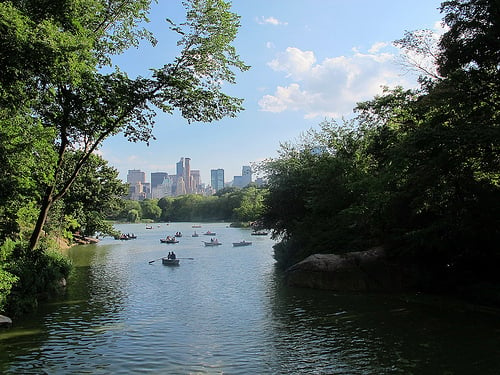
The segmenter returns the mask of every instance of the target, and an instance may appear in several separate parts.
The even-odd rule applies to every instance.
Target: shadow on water
[[[287,287],[283,285],[281,272],[275,270],[275,280],[269,292],[273,321],[273,350],[280,363],[280,369],[289,373],[368,374],[498,374],[500,369],[500,315],[457,309],[457,304],[440,298],[430,301],[428,296],[342,294],[326,291]]]

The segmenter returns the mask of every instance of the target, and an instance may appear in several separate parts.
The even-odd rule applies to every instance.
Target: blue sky
[[[148,146],[143,143],[129,143],[121,134],[106,140],[100,151],[105,159],[120,172],[120,178],[125,180],[128,169],[140,169],[145,172],[149,182],[151,172],[175,173],[175,164],[182,157],[191,157],[191,168],[200,170],[202,181],[210,184],[210,169],[224,168],[226,182],[231,181],[234,175],[241,175],[241,167],[276,156],[280,143],[296,140],[302,133],[316,126],[325,119],[338,119],[350,116],[356,102],[370,99],[381,92],[381,85],[415,87],[416,77],[396,62],[399,51],[392,45],[393,41],[402,37],[405,30],[435,29],[442,18],[438,10],[441,1],[426,0],[233,0],[232,10],[241,16],[241,28],[234,43],[240,56],[251,69],[238,75],[237,84],[225,86],[225,92],[244,99],[245,110],[236,117],[209,124],[189,123],[177,114],[167,115],[159,112],[153,132],[157,139]],[[144,43],[115,59],[115,63],[132,76],[149,76],[149,68],[155,68],[172,61],[176,51],[176,35],[168,29],[165,18],[182,21],[183,11],[180,0],[159,0],[159,4],[153,5],[148,29],[154,32],[159,42],[155,48]]]

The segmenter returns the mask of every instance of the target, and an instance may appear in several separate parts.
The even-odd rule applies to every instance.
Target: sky
[[[235,117],[211,123],[189,123],[177,113],[170,115],[158,111],[153,132],[156,138],[150,144],[129,142],[121,135],[114,136],[105,141],[100,151],[101,155],[119,171],[119,177],[125,181],[129,169],[139,169],[146,173],[146,181],[150,181],[150,172],[164,172],[175,174],[175,164],[183,157],[191,157],[191,169],[200,170],[202,182],[210,185],[210,170],[222,168],[225,172],[225,181],[230,182],[234,176],[241,175],[242,167],[277,157],[280,144],[295,141],[305,132],[326,120],[340,120],[352,115],[357,102],[368,100],[381,93],[383,86],[394,87],[400,85],[406,88],[417,87],[415,74],[409,72],[398,61],[399,50],[393,45],[393,41],[402,38],[405,32],[423,29],[438,29],[442,18],[439,10],[440,0],[233,0],[231,9],[240,16],[241,26],[234,44],[241,58],[251,69],[237,75],[237,84],[222,86],[225,93],[244,99],[244,110]],[[185,13],[180,0],[160,0],[151,7],[150,22],[146,27],[156,35],[158,43],[154,48],[145,42],[114,59],[114,63],[131,76],[150,76],[150,69],[172,62],[176,52],[176,35],[168,29],[166,18],[181,22]]]

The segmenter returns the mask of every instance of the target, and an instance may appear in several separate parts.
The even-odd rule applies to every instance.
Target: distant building
[[[260,177],[255,180],[255,184],[260,187],[261,187],[267,184],[267,181],[265,180],[261,177]]]
[[[127,183],[132,184],[138,183],[142,183],[142,184],[146,182],[145,177],[145,172],[140,171],[142,170],[135,169],[133,170],[128,170],[127,179]]]
[[[202,188],[201,175],[199,170],[191,170],[190,175],[191,173],[191,192],[196,194],[201,193],[203,189]]]
[[[242,177],[243,187],[249,185],[252,181],[252,171],[250,166],[243,166],[242,169]]]
[[[152,191],[158,186],[162,184],[163,184],[164,180],[168,177],[168,173],[164,172],[154,172],[152,173],[151,174],[151,189]]]
[[[153,199],[160,199],[164,197],[169,197],[173,196],[173,191],[174,185],[173,183],[175,176],[168,176],[166,177],[165,177],[161,184],[158,185],[153,188],[151,194]]]
[[[252,171],[250,166],[243,166],[242,169],[242,175],[240,176],[234,176],[233,179],[233,186],[236,187],[243,188],[250,184],[252,181]]]
[[[211,172],[211,185],[212,187],[215,191],[216,192],[224,188],[224,169],[212,169]]]
[[[149,184],[146,184],[145,179],[145,173],[140,170],[134,170],[129,170],[127,176],[127,182],[129,185],[129,190],[128,199],[137,200],[142,200],[146,198],[148,193]]]
[[[181,177],[184,176],[184,159],[185,158],[181,157],[179,162],[176,163],[176,175]]]
[[[176,196],[183,195],[187,194],[186,185],[183,177],[182,176],[178,176],[174,195]]]

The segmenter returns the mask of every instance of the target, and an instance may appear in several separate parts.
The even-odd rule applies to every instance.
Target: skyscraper
[[[184,159],[185,158],[181,157],[179,162],[176,163],[176,175],[179,177],[184,177]]]
[[[129,185],[129,199],[136,200],[141,200],[146,198],[149,191],[148,191],[147,187],[149,184],[146,185],[145,178],[145,173],[140,170],[129,170],[127,176],[127,182]]]
[[[127,183],[132,184],[141,183],[145,183],[145,172],[140,171],[142,170],[137,170],[135,169],[133,170],[128,170],[127,179]]]
[[[192,170],[190,171],[191,177],[191,185],[192,193],[199,193],[201,190],[201,179],[200,170]]]
[[[242,169],[242,175],[240,176],[234,176],[233,182],[233,186],[236,187],[243,188],[248,185],[252,182],[252,171],[250,166],[243,166]]]
[[[193,191],[191,177],[190,160],[192,159],[188,158],[185,158],[184,161],[184,179],[187,193],[192,193]]]
[[[244,187],[248,185],[252,182],[252,171],[250,166],[243,166],[242,169],[242,181],[243,187]]]
[[[151,189],[153,189],[162,184],[164,180],[164,179],[168,177],[168,173],[164,172],[155,172],[151,173]]]
[[[211,172],[211,184],[212,188],[216,191],[218,191],[224,188],[224,169],[212,169]]]

